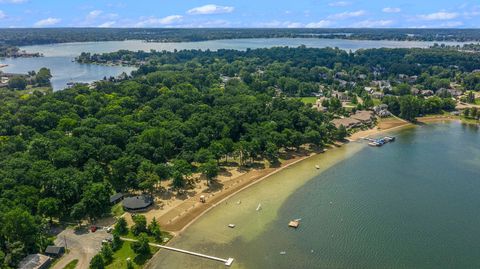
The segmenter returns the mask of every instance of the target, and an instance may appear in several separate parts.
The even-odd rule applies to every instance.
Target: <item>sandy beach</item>
[[[219,175],[215,186],[208,187],[204,181],[196,180],[196,184],[195,188],[180,196],[175,195],[172,193],[164,193],[156,198],[156,204],[146,212],[143,213],[149,222],[155,217],[163,229],[172,233],[177,234],[185,229],[196,220],[220,203],[239,192],[244,190],[270,176],[294,164],[319,153],[320,152],[303,151],[298,153],[292,154],[277,167],[271,167],[265,168],[261,166],[245,171],[241,170],[237,167],[229,167]],[[376,127],[367,130],[356,132],[346,139],[351,142],[358,140],[364,137],[373,136],[386,132],[409,126],[413,126],[413,124],[398,118],[388,118],[384,119],[380,119]],[[425,118],[420,122],[427,122],[437,120],[443,120],[445,116],[432,118]],[[133,224],[130,213],[126,213],[125,216],[129,224]],[[200,196],[204,195],[206,199],[205,203],[200,202]],[[339,143],[337,146],[343,145]]]

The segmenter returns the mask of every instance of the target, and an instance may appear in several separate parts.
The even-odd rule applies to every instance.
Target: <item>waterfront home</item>
[[[338,128],[343,125],[345,128],[349,129],[356,128],[360,128],[366,126],[370,126],[374,123],[375,119],[375,114],[371,111],[361,110],[350,116],[345,118],[334,119],[332,122],[335,126],[337,128]]]
[[[373,123],[375,119],[374,113],[371,111],[363,110],[359,110],[361,111],[358,111],[354,114],[349,117],[352,118],[361,122],[362,124],[369,125]]]
[[[388,110],[388,105],[384,104],[379,104],[381,105],[376,106],[373,108],[374,112],[377,116],[382,117],[382,118],[391,116],[391,114]]]

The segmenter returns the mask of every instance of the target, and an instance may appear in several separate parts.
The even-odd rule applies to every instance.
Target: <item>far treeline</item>
[[[451,50],[384,49],[364,50],[350,53],[337,49],[311,49],[300,47],[233,51],[129,52],[125,51],[103,55],[81,55],[80,61],[92,61],[102,59],[132,61],[143,61],[138,70],[129,76],[97,82],[95,87],[78,85],[70,89],[47,94],[36,92],[20,99],[16,91],[6,90],[0,92],[0,224],[0,268],[15,268],[20,259],[27,254],[43,250],[49,242],[47,234],[49,224],[52,220],[77,221],[98,219],[110,210],[109,196],[115,192],[141,191],[151,193],[168,189],[182,191],[195,185],[193,174],[202,174],[208,182],[213,181],[226,162],[236,161],[243,167],[257,161],[277,166],[282,154],[308,144],[315,149],[347,135],[344,128],[336,129],[331,123],[331,119],[348,113],[343,108],[332,105],[327,112],[321,112],[302,102],[296,97],[322,93],[331,96],[333,91],[345,92],[363,99],[363,104],[358,104],[358,109],[371,108],[374,102],[364,88],[375,79],[397,79],[398,74],[420,75],[415,86],[435,90],[452,82],[463,85],[467,89],[477,87],[480,77],[471,71],[480,64],[479,56]],[[399,114],[407,111],[413,101],[415,112],[451,107],[447,93],[431,98],[440,102],[428,101],[409,92],[413,86],[404,82],[393,84],[390,98],[399,98]],[[352,81],[346,86],[339,81]]]
[[[159,28],[155,29],[149,28],[43,28],[5,29],[0,29],[0,44],[16,46],[73,42],[107,41],[140,40],[162,42],[178,42],[246,38],[278,38],[282,37],[295,38],[303,37],[310,38],[333,38],[363,40],[400,40],[423,41],[480,41],[480,30],[476,29],[360,29],[356,28],[330,29],[315,29],[311,28],[293,29],[271,29],[259,28],[237,29],[233,28],[209,29],[171,29]]]

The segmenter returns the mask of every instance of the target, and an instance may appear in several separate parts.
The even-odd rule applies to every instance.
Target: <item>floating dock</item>
[[[298,228],[300,224],[300,221],[298,220],[293,220],[289,222],[288,226],[292,228]]]
[[[384,145],[387,143],[395,141],[395,137],[391,136],[385,136],[387,137],[376,139],[369,138],[367,137],[363,138],[363,139],[368,141],[371,142],[367,144],[370,146],[379,147]]]

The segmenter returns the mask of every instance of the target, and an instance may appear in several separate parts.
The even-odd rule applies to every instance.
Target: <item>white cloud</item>
[[[0,11],[0,19],[3,19],[7,16],[6,15],[1,9]]]
[[[57,18],[50,17],[36,22],[34,25],[35,27],[39,27],[52,26],[61,22],[61,19]]]
[[[0,3],[18,4],[25,3],[29,1],[27,0],[0,0]]]
[[[441,27],[450,28],[459,27],[464,25],[463,22],[459,21],[450,21],[448,22],[443,23],[439,26]]]
[[[457,18],[459,15],[458,13],[454,12],[449,12],[441,11],[435,13],[419,15],[418,18],[429,21],[438,20],[449,20]]]
[[[93,10],[89,12],[86,18],[90,20],[93,20],[100,16],[103,12],[102,10]]]
[[[258,24],[257,27],[274,28],[302,28],[303,26],[302,24],[298,22],[286,21],[281,21],[275,20],[273,21],[261,23]]]
[[[103,23],[99,25],[98,26],[98,27],[103,28],[108,28],[113,26],[116,22],[114,21],[108,21]]]
[[[219,14],[230,13],[234,11],[234,7],[230,6],[222,6],[211,4],[193,8],[187,11],[187,14],[195,15],[214,14]]]
[[[327,20],[320,20],[322,21],[308,23],[305,27],[310,28],[323,28],[327,27],[331,25],[331,21]]]
[[[352,3],[345,1],[336,1],[338,2],[333,2],[329,3],[329,6],[334,7],[344,7],[349,5]]]
[[[393,24],[393,21],[391,20],[365,20],[353,24],[352,27],[359,28],[378,28],[387,27]]]
[[[401,12],[401,9],[397,7],[385,7],[387,8],[383,8],[382,11],[385,13],[397,13]]]
[[[135,24],[135,27],[143,27],[160,26],[171,25],[182,20],[184,16],[178,15],[172,15],[161,18],[151,17],[145,18],[141,20]]]
[[[349,18],[358,17],[365,15],[367,13],[363,10],[357,10],[359,11],[345,12],[329,15],[327,18],[330,19],[340,20]]]

